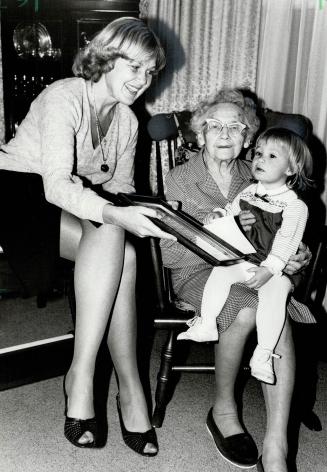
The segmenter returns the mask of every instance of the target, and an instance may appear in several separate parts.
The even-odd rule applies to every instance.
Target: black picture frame
[[[159,197],[119,193],[115,202],[116,205],[139,205],[155,209],[162,214],[162,219],[154,218],[150,218],[156,225],[165,231],[175,236],[179,242],[213,266],[224,265],[230,265],[246,259],[246,255],[224,240],[205,229],[202,223],[184,211],[173,209],[166,201]],[[218,257],[219,251],[223,254],[222,258]]]

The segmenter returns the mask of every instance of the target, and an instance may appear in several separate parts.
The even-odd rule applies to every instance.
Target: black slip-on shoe
[[[218,451],[225,460],[238,467],[246,469],[254,467],[258,461],[258,451],[255,443],[251,436],[247,433],[241,433],[225,437],[221,433],[216,424],[213,417],[213,409],[211,408],[208,414],[206,423],[208,430],[214,441]]]

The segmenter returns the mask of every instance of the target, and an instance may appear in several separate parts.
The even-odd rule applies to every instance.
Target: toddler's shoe
[[[190,340],[198,342],[202,342],[217,341],[218,339],[218,331],[216,325],[212,326],[212,325],[208,326],[208,324],[204,323],[202,317],[197,316],[186,322],[189,327],[187,331],[181,333],[177,336],[177,340]]]
[[[251,370],[251,375],[263,382],[270,384],[274,384],[276,379],[273,367],[273,362],[272,357],[279,358],[281,356],[274,354],[271,350],[260,347],[258,344],[249,363]]]

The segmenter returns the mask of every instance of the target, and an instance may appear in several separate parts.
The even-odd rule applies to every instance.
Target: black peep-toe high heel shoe
[[[122,416],[119,394],[117,394],[116,399],[117,403],[117,407],[119,418],[122,435],[124,441],[127,446],[137,453],[143,456],[153,457],[158,454],[158,443],[156,433],[153,427],[144,433],[128,431],[125,427]],[[145,446],[149,443],[153,444],[157,449],[157,451],[153,452],[144,452]]]
[[[64,413],[65,415],[64,434],[67,440],[71,442],[75,446],[81,448],[95,448],[99,446],[97,444],[98,440],[98,429],[96,419],[95,417],[88,419],[82,420],[84,419],[72,418],[67,416],[68,398],[65,387],[65,383],[66,375],[63,381],[63,389],[65,401],[65,409]],[[80,443],[79,441],[83,434],[88,431],[93,434],[93,441],[86,443]]]

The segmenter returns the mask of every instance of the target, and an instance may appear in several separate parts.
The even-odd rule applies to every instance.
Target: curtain
[[[152,86],[147,95],[147,109],[152,114],[173,111],[192,110],[200,100],[204,99],[224,86],[229,87],[236,86],[255,90],[261,1],[252,0],[141,0],[140,5],[141,17],[146,18],[150,27],[157,33],[162,42],[167,54],[167,66],[159,75],[158,81]]]
[[[326,145],[327,141],[327,58],[325,45],[327,44],[327,2],[323,0],[263,0],[260,36],[260,45],[258,61],[257,82],[256,91],[259,97],[263,99],[268,107],[280,111],[303,114],[312,120],[315,133]]]
[[[317,205],[317,210],[310,209],[311,214],[320,211],[322,221],[325,216],[324,212],[327,205],[327,185],[326,162],[327,132],[327,56],[326,52],[327,36],[327,0],[263,0],[261,21],[256,93],[264,102],[268,108],[289,113],[299,113],[309,118],[312,123],[314,136],[312,146],[315,170],[314,176],[321,194],[320,200]],[[327,293],[323,304],[327,310]]]

